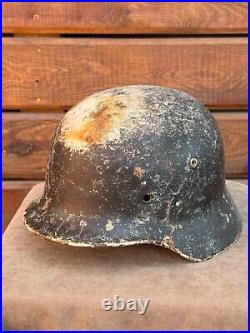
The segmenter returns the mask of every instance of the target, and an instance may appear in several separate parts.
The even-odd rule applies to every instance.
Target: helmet
[[[187,259],[194,261],[205,260],[221,252],[235,242],[241,230],[241,219],[234,203],[225,186],[224,155],[221,136],[214,119],[210,112],[194,98],[183,92],[156,86],[135,85],[109,89],[95,94],[85,99],[68,111],[57,127],[51,147],[47,170],[44,192],[40,199],[31,203],[25,211],[24,220],[28,229],[44,238],[65,244],[82,247],[115,246],[125,246],[135,244],[155,244],[171,249]]]

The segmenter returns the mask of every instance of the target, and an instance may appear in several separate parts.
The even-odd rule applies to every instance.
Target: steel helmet
[[[95,94],[85,99],[68,111],[57,127],[51,147],[47,170],[44,192],[40,199],[31,203],[25,211],[24,220],[28,229],[47,239],[69,245],[83,247],[114,246],[125,246],[135,244],[155,244],[171,249],[187,259],[194,261],[205,260],[221,252],[235,242],[241,232],[241,219],[234,203],[225,186],[224,154],[221,136],[214,119],[210,112],[194,98],[187,94],[176,90],[155,86],[136,85],[109,89]]]

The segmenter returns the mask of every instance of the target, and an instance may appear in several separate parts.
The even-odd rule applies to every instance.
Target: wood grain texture
[[[2,118],[3,124],[2,134],[3,136],[3,153],[2,157],[3,165],[3,178],[18,179],[40,179],[44,178],[47,160],[49,144],[56,126],[63,115],[58,113],[46,114],[37,114],[4,113]]]
[[[182,3],[142,3],[144,2],[110,3],[64,3],[60,2],[48,3],[14,3],[3,3],[3,33],[33,33],[37,34],[52,33],[74,33],[97,34],[192,34],[247,33],[247,12],[248,8],[247,3],[194,3],[190,2]]]
[[[59,121],[63,115],[58,113],[48,114],[37,114],[21,113],[17,114],[9,113],[3,113],[3,178],[8,179],[44,179],[45,171],[47,160],[49,143],[53,134],[55,128]],[[247,113],[240,112],[235,114],[218,112],[214,114],[222,133],[225,148],[226,166],[226,172],[228,177],[246,176],[248,171],[247,164],[248,153],[247,144]]]
[[[189,93],[200,100],[211,108],[245,108],[247,104],[247,70],[248,66],[247,51],[247,38],[241,38],[144,38],[110,38],[83,38],[79,39],[61,38],[3,38],[3,109],[38,109],[59,108],[66,109],[85,97],[97,91],[110,87],[133,84],[149,84],[160,85],[178,89]]]
[[[248,113],[216,113],[215,118],[222,133],[224,145],[225,152],[226,170],[228,175],[237,177],[240,176],[246,176],[248,173]]]
[[[33,186],[39,182],[37,181],[3,181],[2,184],[2,233],[3,233],[14,215],[21,204],[24,198],[32,187]]]

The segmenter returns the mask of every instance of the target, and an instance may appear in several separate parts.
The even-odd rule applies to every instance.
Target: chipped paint
[[[87,226],[87,222],[83,220],[81,220],[79,224],[80,224],[81,227],[86,227]]]
[[[107,231],[109,231],[113,230],[114,226],[111,220],[108,220],[108,221],[105,227]]]
[[[230,246],[239,236],[241,229],[241,220],[236,207],[225,186],[224,155],[220,133],[212,116],[207,109],[189,95],[178,91],[154,86],[130,86],[109,89],[88,97],[68,111],[56,130],[51,149],[47,169],[45,190],[41,198],[29,205],[24,214],[24,221],[28,229],[46,239],[73,246],[85,247],[124,246],[138,244],[153,244],[168,248],[190,261],[202,261],[214,256]],[[222,229],[224,237],[220,237]]]
[[[168,236],[166,236],[163,238],[162,245],[163,246],[167,247],[171,249],[172,248],[174,248],[174,241]]]
[[[73,150],[79,150],[84,151],[89,150],[92,145],[105,145],[110,141],[116,140],[120,138],[120,131],[122,127],[127,127],[129,123],[131,129],[138,118],[142,107],[142,99],[140,89],[135,88],[135,92],[133,95],[129,94],[130,88],[128,88],[128,94],[120,94],[114,95],[107,90],[102,94],[95,94],[79,103],[68,112],[62,122],[61,133],[59,140],[63,141],[66,146]]]
[[[145,173],[145,170],[140,167],[141,166],[136,166],[134,169],[134,170],[133,174],[141,180]]]
[[[111,96],[98,103],[96,107],[96,111],[83,121],[80,127],[69,131],[64,132],[64,136],[65,142],[77,145],[77,146],[88,147],[94,144],[105,144],[105,143],[112,132],[112,128],[119,128],[120,124],[125,116],[125,114],[127,107],[124,100],[124,96],[120,97],[113,97]]]

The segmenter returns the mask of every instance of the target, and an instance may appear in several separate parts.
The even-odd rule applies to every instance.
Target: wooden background
[[[66,111],[75,103],[92,93],[109,87],[132,84],[155,84],[183,90],[193,95],[206,104],[213,113],[221,129],[224,141],[226,158],[226,172],[228,178],[247,178],[247,67],[247,3],[76,3],[58,3],[3,3],[3,106],[3,230],[5,228],[26,194],[32,186],[44,178],[49,142],[55,127]]]

